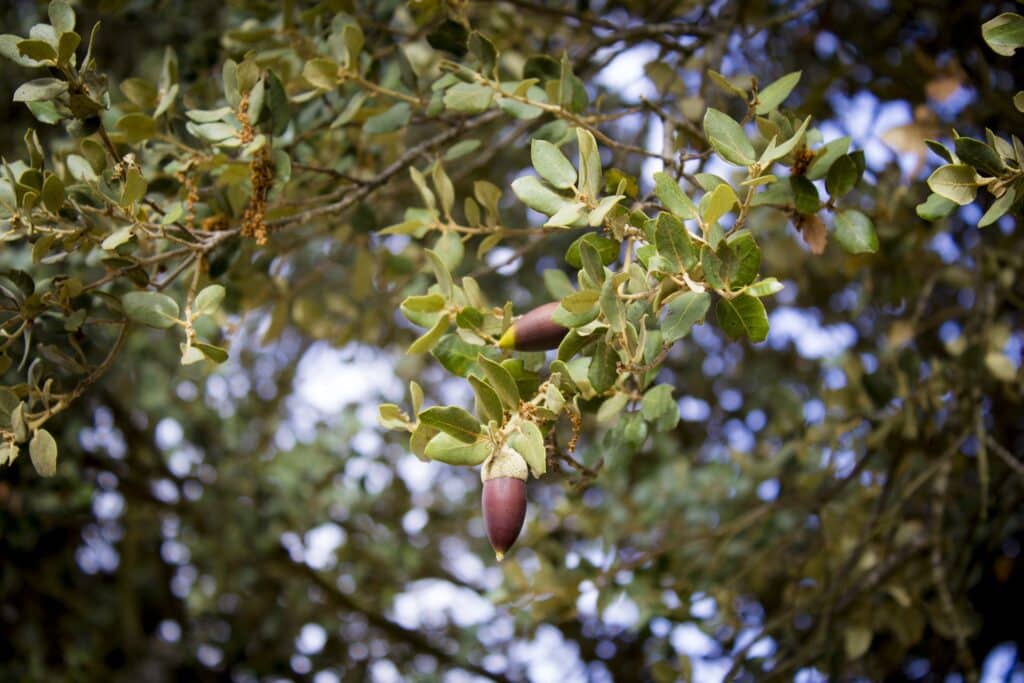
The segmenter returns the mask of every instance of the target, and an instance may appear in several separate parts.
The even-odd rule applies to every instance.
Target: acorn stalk
[[[482,506],[486,532],[496,556],[497,561],[502,561],[505,554],[516,540],[522,528],[526,510],[526,481],[528,474],[527,462],[515,451],[506,446],[486,460],[481,470],[482,488]]]
[[[568,332],[568,329],[552,321],[552,317],[560,302],[554,301],[537,307],[517,318],[501,337],[498,344],[502,348],[510,348],[521,351],[541,351],[557,348]]]

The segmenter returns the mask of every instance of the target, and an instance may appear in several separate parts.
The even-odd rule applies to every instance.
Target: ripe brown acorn
[[[526,483],[522,480],[512,477],[500,477],[489,480],[483,483],[482,504],[486,531],[499,563],[503,558],[505,553],[516,541],[524,522],[526,509]]]
[[[552,321],[551,317],[559,305],[557,301],[539,306],[517,318],[501,337],[498,344],[502,348],[512,348],[522,351],[541,351],[557,348],[568,332],[568,329]]]
[[[528,473],[528,467],[521,455],[508,447],[504,447],[484,462],[481,474],[483,483],[482,498],[482,507],[486,532],[499,562],[503,559],[504,555],[515,542],[522,528],[526,510],[526,480]]]

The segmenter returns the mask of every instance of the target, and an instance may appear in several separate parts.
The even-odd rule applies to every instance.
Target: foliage
[[[35,118],[18,153],[5,153],[0,188],[2,331],[2,509],[7,594],[41,595],[60,605],[37,610],[26,597],[0,616],[20,632],[6,646],[19,657],[12,674],[39,678],[61,670],[93,677],[106,667],[195,673],[209,668],[251,677],[328,667],[358,680],[374,660],[391,660],[408,678],[451,667],[494,678],[520,676],[519,664],[490,659],[549,623],[579,645],[581,658],[622,678],[642,668],[655,680],[686,678],[693,666],[666,634],[706,600],[715,608],[699,622],[735,675],[784,677],[807,665],[838,675],[886,676],[918,656],[971,677],[995,638],[1019,637],[988,618],[991,586],[1023,584],[1009,543],[1021,536],[1020,362],[1019,211],[1024,194],[1024,147],[986,91],[977,116],[951,122],[952,142],[921,142],[945,161],[928,176],[929,196],[830,131],[839,112],[826,89],[885,90],[891,66],[870,60],[840,10],[739,3],[660,10],[645,2],[611,2],[600,11],[534,2],[238,2],[216,14],[213,54],[180,45],[143,46],[138,72],[111,79],[98,53],[115,36],[65,0],[50,1],[46,20],[0,39],[0,54],[29,74],[10,93]],[[375,405],[386,446],[364,447],[370,411],[356,405],[295,441],[296,365],[313,358],[320,341],[357,353],[406,351],[395,371],[409,382],[408,399],[367,387],[359,401]],[[502,567],[467,575],[449,555],[482,551],[475,467],[506,447],[522,455],[532,475],[529,527]],[[485,594],[516,620],[516,632],[500,638],[452,619],[424,633],[395,615],[398,596],[429,576]],[[554,354],[511,351],[503,343],[517,316],[546,301],[559,301],[551,320],[569,330]],[[850,333],[849,347],[805,358],[774,329],[786,311]],[[861,55],[872,78],[846,82],[848,65],[804,59],[814,48],[773,43],[836,33]],[[654,47],[643,74],[656,93],[637,99],[600,79],[616,58]],[[972,24],[997,60],[1024,44],[1023,18],[1004,14]],[[116,583],[88,578],[76,538],[90,536],[117,550]],[[313,563],[300,536],[329,519],[345,540],[332,564]],[[75,658],[39,641],[47,610],[60,611]],[[74,593],[95,583],[116,595],[116,609],[89,615]],[[330,633],[325,645],[296,664],[292,643],[306,623]],[[599,617],[620,596],[638,609],[636,621],[620,631]],[[125,511],[83,524],[89,501],[114,491]],[[426,493],[398,471],[426,467],[439,493]],[[962,225],[981,188],[985,211],[970,232]],[[940,233],[957,243],[957,257],[943,259],[932,246]],[[111,641],[81,624],[109,625],[120,619],[121,636]],[[118,438],[84,438],[110,417]],[[390,643],[361,655],[346,641]],[[408,510],[424,512],[428,525],[406,527]],[[160,442],[172,423],[184,431],[173,445]],[[168,621],[186,632],[168,644]],[[920,9],[922,22],[951,20]],[[55,580],[72,573],[74,591]]]

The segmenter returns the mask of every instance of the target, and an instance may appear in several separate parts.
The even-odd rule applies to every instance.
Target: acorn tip
[[[500,551],[495,551],[495,556],[498,563],[502,562],[504,557],[504,553]]]
[[[514,326],[510,326],[503,334],[498,341],[498,346],[503,349],[510,349],[515,347],[515,330]]]

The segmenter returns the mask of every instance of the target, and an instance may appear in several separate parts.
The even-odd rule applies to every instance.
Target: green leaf
[[[23,443],[28,437],[28,428],[25,417],[26,405],[23,401],[20,401],[15,409],[10,414],[11,429],[14,439],[17,443]]]
[[[596,414],[596,420],[599,425],[609,425],[618,422],[623,419],[623,412],[629,400],[629,395],[623,392],[617,392],[602,403]]]
[[[962,206],[970,203],[975,199],[978,185],[974,168],[965,164],[946,164],[936,169],[928,179],[928,186],[933,192],[950,200]]]
[[[835,215],[835,236],[842,247],[848,252],[853,254],[868,253],[873,253],[877,251],[879,246],[878,238],[873,224],[870,218],[857,210],[845,210]]]
[[[446,108],[468,114],[478,114],[487,110],[491,105],[495,92],[489,87],[472,83],[458,83],[445,91],[443,101]]]
[[[851,142],[851,138],[847,136],[843,136],[827,143],[816,151],[814,159],[809,166],[805,175],[811,180],[817,180],[826,176],[832,165],[836,160],[847,153]]]
[[[115,250],[119,246],[129,241],[133,236],[133,225],[127,225],[116,230],[105,238],[101,243],[100,247],[104,250],[109,251]]]
[[[438,434],[437,430],[430,426],[422,423],[417,423],[413,429],[409,441],[409,450],[421,460],[426,461],[431,460],[426,455],[425,451],[429,441]],[[465,446],[462,442],[448,437],[460,445]]]
[[[1003,13],[983,24],[981,28],[982,36],[991,49],[1002,56],[1013,56],[1016,49],[1024,45],[1024,18],[1015,13]]]
[[[543,435],[537,425],[531,421],[524,420],[519,425],[518,430],[512,433],[509,440],[509,445],[522,456],[527,463],[533,476],[538,478],[546,473],[546,450]]]
[[[620,251],[620,244],[616,241],[602,236],[594,231],[582,236],[572,243],[566,252],[565,259],[568,264],[577,269],[582,268],[582,261],[580,253],[581,245],[585,243],[594,247],[600,256],[602,265],[608,265],[614,262],[618,258]]]
[[[552,321],[559,325],[570,328],[584,325],[595,319],[600,312],[599,301],[599,291],[591,289],[587,289],[575,293],[563,299],[552,315]]]
[[[73,154],[66,157],[65,162],[69,172],[74,179],[83,182],[95,182],[98,178],[90,163],[83,157],[79,155]]]
[[[757,98],[758,103],[756,110],[756,114],[761,115],[765,115],[774,110],[787,98],[798,83],[801,77],[802,71],[796,71],[788,74],[771,83],[758,93]]]
[[[693,268],[697,262],[697,254],[688,231],[681,221],[672,214],[661,212],[657,219],[655,229],[655,245],[659,254],[665,258],[672,266],[675,273]]]
[[[380,425],[386,429],[393,430],[404,430],[410,428],[410,421],[407,415],[397,405],[387,403],[378,405],[378,421]]]
[[[588,379],[596,393],[603,393],[614,385],[618,375],[617,367],[619,359],[618,351],[604,340],[600,340],[596,345],[588,372]]]
[[[792,176],[790,179],[791,186],[793,193],[795,206],[798,213],[807,214],[814,214],[820,209],[821,205],[818,189],[809,179],[804,176]]]
[[[409,171],[411,179],[418,191],[426,207],[432,210],[436,210],[436,199],[434,193],[428,186],[425,177],[422,172],[413,166],[409,166]]]
[[[452,277],[446,264],[439,254],[433,250],[428,249],[424,251],[442,294],[447,299],[452,298],[453,284]]]
[[[466,139],[455,144],[446,151],[443,157],[443,161],[453,161],[473,152],[481,146],[482,142],[477,139]]]
[[[373,135],[390,133],[398,130],[407,125],[411,116],[411,108],[409,104],[405,102],[399,102],[383,112],[367,119],[363,126],[363,130],[366,134]]]
[[[405,352],[408,354],[416,354],[428,352],[434,347],[447,330],[451,322],[449,316],[443,314],[428,331],[412,342]]]
[[[624,306],[617,293],[617,282],[622,281],[615,277],[608,277],[604,282],[599,300],[602,313],[604,314],[609,324],[610,329],[616,332],[622,332],[625,328]]]
[[[468,41],[468,47],[470,51],[480,61],[482,72],[489,77],[495,73],[495,68],[498,58],[498,53],[493,43],[486,36],[476,31],[470,33]]]
[[[66,0],[51,0],[48,9],[48,16],[52,27],[58,34],[73,31],[75,26],[75,13]]]
[[[444,307],[446,299],[440,294],[435,293],[424,295],[415,295],[407,297],[400,305],[403,313],[407,311],[417,313],[433,313],[440,312]]]
[[[601,199],[596,207],[588,214],[587,221],[591,227],[596,227],[601,225],[604,221],[607,215],[625,196],[623,195],[607,196]]]
[[[599,294],[596,290],[589,289],[579,291],[574,293],[562,300],[561,304],[565,309],[571,313],[582,313],[590,310],[598,302]]]
[[[463,56],[467,50],[468,30],[461,24],[451,19],[447,19],[427,35],[427,43],[435,49],[448,51],[459,57]]]
[[[475,364],[477,356],[481,351],[481,347],[464,340],[456,334],[446,334],[430,352],[448,371],[457,376],[465,376]]]
[[[140,113],[129,113],[119,119],[115,125],[116,130],[123,134],[127,143],[134,144],[146,140],[154,136],[156,132],[156,121],[148,115]],[[216,127],[220,129],[227,129],[228,133],[222,137],[212,138],[206,138],[213,140],[220,140],[235,136],[236,130],[225,124],[208,124],[208,127]],[[198,125],[195,129],[202,129]],[[202,138],[206,136],[201,134]]]
[[[451,180],[440,163],[435,163],[432,172],[432,178],[441,206],[442,211],[447,215],[450,215],[455,199],[454,187]],[[458,241],[458,236],[453,234],[454,238]],[[443,235],[441,239],[445,239]],[[459,244],[461,247],[461,240]],[[449,265],[450,268],[454,266]]]
[[[12,99],[16,102],[30,102],[51,100],[67,91],[68,85],[66,81],[54,78],[39,78],[22,84],[15,91]]]
[[[43,186],[41,196],[43,203],[47,210],[53,213],[57,213],[65,201],[66,196],[63,184],[59,178],[55,175],[51,174],[46,179]]]
[[[579,151],[579,179],[578,188],[580,192],[591,199],[595,200],[599,197],[602,181],[602,164],[596,142],[593,135],[585,129],[576,128]]]
[[[745,291],[748,295],[760,298],[762,297],[774,295],[783,289],[783,284],[773,277],[771,277],[752,284],[747,287]]]
[[[146,181],[139,170],[133,167],[127,171],[122,190],[121,198],[119,203],[123,207],[128,207],[140,200],[145,196],[148,186]]]
[[[501,97],[498,101],[498,105],[501,110],[508,115],[520,120],[530,120],[535,119],[542,115],[544,111],[538,107],[505,97]]]
[[[725,270],[725,265],[715,250],[709,247],[703,247],[701,250],[701,266],[704,272],[704,277],[707,283],[714,289],[723,289],[727,286],[722,272]],[[724,245],[723,251],[728,252],[728,245]]]
[[[575,202],[566,204],[552,216],[549,220],[544,223],[544,227],[568,227],[585,218],[587,210],[587,205],[582,202]]]
[[[519,177],[512,184],[513,191],[522,202],[532,209],[549,216],[555,215],[564,207],[573,201],[557,193],[545,184],[535,175]]]
[[[24,38],[11,34],[4,34],[0,36],[0,55],[20,66],[29,67],[34,67],[40,65],[37,61],[23,55],[18,49],[18,45]]]
[[[857,165],[849,155],[843,155],[834,162],[826,177],[826,190],[832,198],[840,198],[853,189],[859,179],[859,174]]]
[[[38,429],[31,440],[29,446],[29,450],[32,463],[38,474],[43,477],[52,477],[56,472],[58,449],[56,439],[45,429]]]
[[[196,315],[209,315],[213,313],[218,309],[226,294],[225,288],[221,285],[217,284],[212,284],[202,289],[196,296],[194,301],[193,310]]]
[[[953,163],[954,161],[952,154],[949,151],[943,144],[935,140],[927,139],[925,141],[926,146],[935,154],[948,163]]]
[[[469,444],[459,440],[446,433],[442,432],[434,435],[427,444],[424,452],[427,458],[455,466],[475,466],[480,464],[487,458],[491,451],[491,444],[485,440],[475,441]]]
[[[178,322],[179,308],[175,300],[163,293],[146,291],[135,291],[124,294],[121,299],[122,305],[126,314],[132,319],[145,325],[157,328],[168,328]]]
[[[272,70],[267,70],[267,106],[270,112],[271,129],[272,135],[277,136],[283,135],[286,131],[290,122],[290,106],[284,86],[277,74]]]
[[[710,79],[717,85],[725,91],[746,100],[747,98],[747,92],[743,89],[737,86],[728,78],[719,72],[711,69],[706,72]]]
[[[363,48],[365,43],[364,35],[360,27],[354,23],[346,23],[341,30],[341,42],[345,48],[344,61],[344,66],[351,69],[358,69],[359,61],[359,55]]]
[[[986,367],[993,376],[1002,381],[1007,382],[1012,382],[1016,380],[1017,371],[1012,361],[1002,352],[993,350],[987,353],[984,359]]]
[[[855,660],[859,658],[867,652],[870,646],[872,638],[872,632],[869,628],[862,626],[849,626],[843,630],[843,639],[846,656],[848,660]]]
[[[459,310],[455,319],[458,327],[471,330],[477,330],[483,325],[484,319],[484,314],[478,309],[467,306]]]
[[[1016,189],[1010,188],[999,198],[993,203],[979,221],[978,226],[980,228],[986,227],[996,221],[1008,212],[1012,206],[1016,198]]]
[[[757,275],[760,267],[761,255],[760,249],[751,233],[745,229],[730,236],[727,241],[728,250],[725,264],[726,268],[723,274],[730,288],[735,289],[742,288],[753,282]]]
[[[476,359],[488,382],[504,405],[509,409],[515,411],[519,409],[520,395],[515,380],[509,372],[499,363],[481,354]]]
[[[435,406],[422,411],[419,415],[419,420],[446,433],[466,443],[473,443],[481,431],[481,424],[476,418],[463,408],[456,406]]]
[[[715,223],[735,206],[738,205],[739,201],[731,185],[724,183],[716,186],[709,196],[704,206],[703,218],[705,224],[709,226]]]
[[[739,123],[734,120],[726,114],[714,108],[709,108],[706,113],[703,122],[705,134],[716,153],[726,161],[739,166],[749,166],[756,158],[753,147]]]
[[[664,415],[674,412],[678,415],[678,405],[672,398],[673,387],[668,384],[660,384],[653,387],[646,392],[641,402],[641,413],[644,419],[650,421],[655,421],[659,419]]]
[[[330,91],[335,89],[339,83],[339,64],[327,58],[316,58],[306,62],[302,71],[302,76],[312,85],[321,90]],[[235,80],[235,89],[237,89],[237,79],[228,79]],[[225,81],[226,89],[229,83]]]
[[[20,54],[31,59],[41,62],[56,62],[58,57],[56,49],[49,43],[43,40],[33,39],[23,40],[17,43],[17,48]]]
[[[987,176],[997,177],[1004,171],[1005,167],[998,153],[987,144],[979,140],[966,137],[958,137],[955,142],[956,153],[962,162],[972,166],[978,171]]]
[[[553,299],[559,300],[571,294],[574,290],[570,280],[564,271],[553,269],[545,269],[542,274],[546,289]]]
[[[916,212],[919,217],[925,220],[934,221],[949,215],[959,204],[938,194],[930,193],[926,201],[916,206]]]
[[[227,350],[218,346],[197,342],[193,342],[194,348],[198,349],[206,359],[219,364],[227,361],[229,356]]]
[[[469,375],[468,380],[476,396],[477,401],[484,418],[489,420],[493,420],[499,424],[503,423],[504,415],[504,411],[500,400],[497,394],[492,387],[482,380],[474,375]]]
[[[148,80],[141,78],[129,78],[124,80],[120,83],[119,88],[128,100],[141,109],[148,109],[154,106],[158,95],[156,86]]]
[[[546,54],[536,54],[527,58],[523,67],[523,72],[524,78],[535,78],[541,81],[552,80],[557,80],[560,76],[560,65],[558,61]]]
[[[743,294],[731,299],[721,299],[718,303],[716,309],[719,324],[723,330],[730,338],[735,339],[745,336],[753,342],[760,342],[766,339],[769,328],[767,314],[760,299]]]
[[[535,139],[531,143],[531,161],[538,174],[554,187],[560,189],[568,189],[573,186],[577,178],[576,170],[558,147],[547,141]]]
[[[695,218],[697,214],[696,208],[691,200],[682,190],[677,182],[669,174],[662,172],[654,173],[656,195],[667,210],[684,220]]]
[[[664,308],[665,313],[662,328],[663,339],[665,343],[670,344],[685,337],[696,323],[704,319],[711,303],[711,298],[708,293],[688,291],[681,294],[670,301]]]
[[[584,271],[588,278],[596,285],[601,284],[605,279],[605,274],[600,257],[595,247],[585,242],[580,244],[580,255]]]

